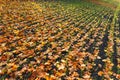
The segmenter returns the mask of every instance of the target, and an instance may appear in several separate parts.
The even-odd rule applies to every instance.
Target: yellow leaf
[[[16,34],[19,34],[19,31],[17,30],[12,31]]]
[[[41,42],[42,45],[45,45],[45,42]]]

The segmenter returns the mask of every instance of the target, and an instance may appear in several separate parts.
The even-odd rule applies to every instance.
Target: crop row
[[[1,19],[0,26],[0,79],[4,79],[8,78],[13,79],[31,79],[29,80],[38,79],[65,79],[71,80],[78,79],[100,79],[105,78],[107,79],[114,78],[110,75],[114,73],[111,70],[111,66],[113,66],[113,63],[109,63],[111,57],[106,50],[108,46],[109,36],[112,30],[115,29],[115,39],[119,38],[118,35],[119,31],[119,27],[114,27],[116,28],[111,29],[111,24],[113,17],[113,12],[111,9],[103,7],[90,3],[84,2],[80,5],[74,6],[70,4],[65,4],[54,2],[22,2],[18,3],[12,2],[5,6],[3,12],[1,12],[0,21]],[[118,79],[118,74],[115,72],[113,76]],[[117,39],[116,41],[116,48],[119,48]],[[110,69],[108,68],[109,71],[107,71],[106,67],[110,66]],[[32,8],[30,7],[35,6]]]

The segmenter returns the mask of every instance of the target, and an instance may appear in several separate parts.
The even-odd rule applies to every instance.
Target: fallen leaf
[[[99,71],[98,74],[100,76],[104,75],[103,74],[103,71]]]

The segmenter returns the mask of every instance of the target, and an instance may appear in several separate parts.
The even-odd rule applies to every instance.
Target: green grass
[[[119,4],[120,3],[116,0],[100,0],[111,4],[118,6]]]

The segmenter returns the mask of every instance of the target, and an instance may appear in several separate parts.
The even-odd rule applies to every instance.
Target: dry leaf
[[[102,76],[104,72],[103,71],[99,71],[98,74],[100,76]]]

